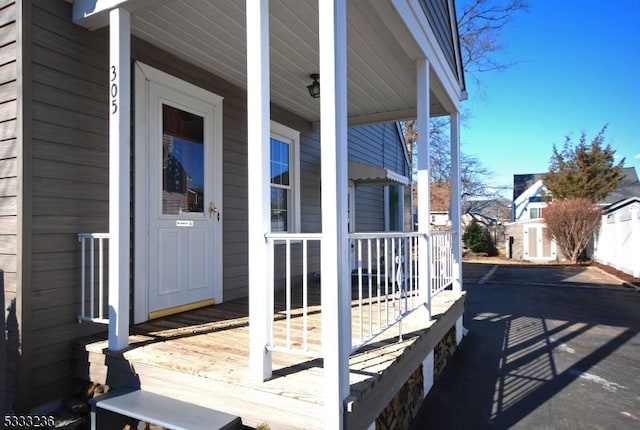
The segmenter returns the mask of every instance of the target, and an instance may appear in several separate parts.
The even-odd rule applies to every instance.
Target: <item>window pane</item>
[[[286,189],[271,187],[271,232],[283,232],[288,231],[288,193]]]
[[[273,138],[269,141],[271,142],[271,183],[280,185],[289,186],[289,144],[286,143]]]
[[[204,124],[203,117],[163,104],[162,114],[163,118],[162,151],[163,160],[162,171],[163,176],[162,205],[163,214],[204,213]]]

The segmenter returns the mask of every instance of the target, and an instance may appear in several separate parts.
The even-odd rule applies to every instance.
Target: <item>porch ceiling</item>
[[[416,48],[406,37],[402,43],[396,37],[399,31],[390,32],[390,22],[397,26],[400,21],[391,5],[382,6],[375,0],[348,1],[348,112],[351,124],[398,120],[415,116],[416,98]],[[183,59],[215,74],[242,88],[246,88],[246,49],[245,2],[236,0],[202,0],[197,2],[182,0],[169,0],[158,2],[151,2],[153,6],[132,12],[132,33],[137,36]],[[312,122],[319,122],[319,100],[309,97],[306,87],[312,82],[308,75],[319,71],[317,0],[270,0],[270,15],[271,97],[275,104],[297,113]],[[444,114],[445,110],[434,94],[434,86],[439,84],[432,73],[432,115]]]

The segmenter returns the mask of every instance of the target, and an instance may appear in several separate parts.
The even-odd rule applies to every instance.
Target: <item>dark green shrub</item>
[[[475,253],[483,252],[489,254],[493,247],[493,245],[489,236],[487,229],[484,227],[474,219],[472,219],[465,229],[462,239],[465,246],[470,250]]]

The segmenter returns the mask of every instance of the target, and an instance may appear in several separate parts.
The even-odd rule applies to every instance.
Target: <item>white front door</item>
[[[136,127],[142,128],[136,137],[136,268],[144,266],[145,271],[136,269],[136,322],[222,301],[221,270],[222,175],[221,156],[221,98],[147,66],[136,64]],[[146,304],[138,299],[138,295],[146,297]]]

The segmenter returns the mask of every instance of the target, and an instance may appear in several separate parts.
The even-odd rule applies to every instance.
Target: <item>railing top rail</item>
[[[265,236],[266,239],[277,240],[301,240],[305,239],[310,240],[315,240],[322,239],[322,233],[266,233]]]
[[[348,234],[349,239],[365,239],[388,238],[396,238],[419,237],[423,235],[423,233],[417,232],[357,232]],[[322,233],[266,233],[265,238],[269,240],[301,240],[305,239],[310,240],[317,240],[322,239],[323,235]],[[454,231],[431,231],[430,235],[438,236],[443,235],[449,235],[455,233]]]
[[[400,238],[415,237],[419,237],[423,235],[423,233],[417,232],[359,232],[355,233],[350,233],[349,236],[350,239],[366,239],[389,238]]]
[[[430,235],[431,234],[433,236],[446,235],[450,235],[456,233],[455,231],[451,230],[439,230],[435,231],[431,231]]]
[[[82,233],[77,233],[77,237],[80,238],[91,238],[100,239],[100,238],[104,239],[108,239],[109,237],[109,233],[94,233],[80,232]]]

